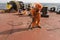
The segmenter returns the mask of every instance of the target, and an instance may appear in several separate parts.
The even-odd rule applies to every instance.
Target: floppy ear
[[[43,5],[39,4],[41,5],[41,11],[43,7]]]

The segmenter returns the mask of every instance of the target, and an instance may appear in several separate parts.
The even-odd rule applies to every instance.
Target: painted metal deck
[[[1,12],[0,17],[0,40],[60,40],[60,15],[59,15],[55,13],[47,13],[49,14],[49,18],[41,18],[41,23],[40,23],[42,28],[41,29],[37,28],[35,28],[32,30],[28,29],[28,25],[29,26],[31,22],[31,18],[28,16],[20,16],[16,15],[16,13],[11,14],[13,13],[4,13],[2,14]]]

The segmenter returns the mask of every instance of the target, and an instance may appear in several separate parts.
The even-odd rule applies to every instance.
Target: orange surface
[[[28,16],[19,16],[14,13],[15,14],[9,13],[11,14],[7,13],[2,13],[4,14],[0,14],[0,40],[60,40],[60,15],[59,15],[55,13],[47,13],[49,14],[49,18],[41,18],[41,26],[42,28],[41,29],[37,28],[32,29],[34,30],[27,29],[29,25],[31,22],[31,18]]]

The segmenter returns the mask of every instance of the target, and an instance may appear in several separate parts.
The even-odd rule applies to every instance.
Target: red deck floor
[[[29,25],[31,22],[31,18],[28,16],[20,16],[10,13],[12,14],[6,13],[4,14],[0,14],[0,40],[60,40],[60,15],[59,15],[55,13],[49,13],[49,18],[41,18],[41,26],[42,28],[41,29],[37,28],[33,29],[34,30],[27,29]]]

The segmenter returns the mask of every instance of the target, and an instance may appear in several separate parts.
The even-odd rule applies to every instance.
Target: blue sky
[[[25,0],[23,1],[25,2],[33,3],[34,2],[46,3],[60,3],[60,0]],[[12,1],[10,0],[0,0],[0,3],[5,3],[9,1]],[[22,1],[24,0],[18,0],[21,1]]]

